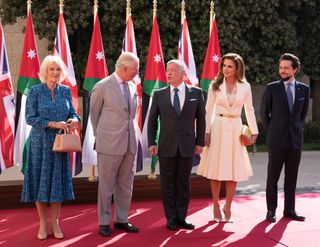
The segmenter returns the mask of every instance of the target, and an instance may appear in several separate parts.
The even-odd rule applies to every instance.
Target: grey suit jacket
[[[123,155],[127,150],[129,141],[131,154],[135,154],[137,149],[137,141],[134,128],[134,120],[136,111],[137,101],[136,87],[134,83],[128,82],[130,93],[130,112],[126,103],[121,89],[114,74],[112,74],[97,83],[92,90],[90,102],[90,117],[96,142],[95,149],[98,153],[102,153],[112,155]]]

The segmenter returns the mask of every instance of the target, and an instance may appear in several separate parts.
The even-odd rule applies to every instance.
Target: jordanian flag
[[[90,93],[95,84],[99,81],[107,76],[108,74],[105,57],[101,34],[98,14],[96,14],[95,18],[93,31],[90,48],[85,77],[84,82],[84,89]],[[93,133],[92,125],[88,113],[87,125],[84,139],[83,143],[82,156],[82,163],[89,165],[97,165],[97,154],[94,148],[94,141],[95,141]]]
[[[17,104],[16,108],[17,124],[14,146],[14,161],[23,173],[25,172],[26,164],[27,147],[28,139],[31,128],[31,126],[27,125],[25,117],[26,99],[29,91],[32,86],[40,83],[38,75],[40,69],[40,65],[38,55],[35,38],[32,17],[31,9],[29,9],[27,19],[25,36],[19,75],[17,89]]]
[[[218,31],[216,21],[214,17],[213,21],[209,40],[206,52],[206,54],[201,77],[200,85],[203,90],[207,92],[209,87],[210,82],[215,78],[218,73],[219,69],[219,64],[221,57],[220,53],[220,49],[218,37]]]
[[[14,100],[13,90],[8,62],[4,36],[2,26],[0,22],[0,173],[13,165],[14,136],[15,107]]]
[[[152,103],[152,99],[153,91],[160,88],[167,86],[167,80],[166,75],[163,55],[162,48],[159,31],[157,19],[158,18],[154,17],[152,30],[150,42],[149,47],[148,56],[145,74],[143,86],[143,90],[146,94],[150,96],[148,111],[145,120],[142,134],[143,142],[143,152],[145,156],[144,158],[147,158],[151,156],[149,150],[148,151],[147,132],[148,121],[149,115],[149,111]],[[158,159],[154,156],[152,156],[151,167],[151,172],[154,173],[156,164]],[[158,128],[157,136],[159,135],[160,129]]]

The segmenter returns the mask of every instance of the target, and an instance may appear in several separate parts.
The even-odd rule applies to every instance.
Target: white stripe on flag
[[[93,149],[95,140],[93,132],[92,124],[89,116],[87,123],[87,126],[85,136],[83,143],[82,156],[82,162],[87,165],[97,165],[97,154],[95,150]]]
[[[23,152],[25,144],[26,141],[29,136],[31,128],[31,126],[26,124],[25,113],[26,102],[27,96],[23,94],[21,98],[21,106],[19,120],[16,133],[15,132],[14,152],[14,162],[22,171],[23,165]]]

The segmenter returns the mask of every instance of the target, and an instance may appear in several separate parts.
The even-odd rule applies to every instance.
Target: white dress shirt
[[[184,104],[185,98],[185,87],[186,87],[184,82],[183,82],[177,87],[178,89],[178,94],[180,105],[180,112],[182,109]],[[171,84],[170,87],[170,95],[172,106],[173,104],[174,100],[174,96],[175,92],[174,90],[175,86],[174,88]]]
[[[295,100],[295,82],[296,84],[295,80],[294,80],[290,82],[288,81],[284,81],[286,91],[288,87],[288,83],[291,83],[292,87],[291,85],[291,90],[293,98],[293,103]]]

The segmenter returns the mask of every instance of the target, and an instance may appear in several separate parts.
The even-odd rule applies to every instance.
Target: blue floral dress
[[[26,123],[32,126],[29,137],[27,156],[27,163],[21,200],[24,202],[62,202],[66,200],[74,199],[69,153],[61,153],[53,152],[52,149],[55,136],[59,129],[49,128],[47,124],[51,121],[59,122],[66,121],[70,118],[77,118],[80,120],[73,107],[71,94],[69,88],[63,85],[58,84],[54,90],[54,99],[52,99],[50,90],[45,83],[32,87],[28,95],[26,103]]]

